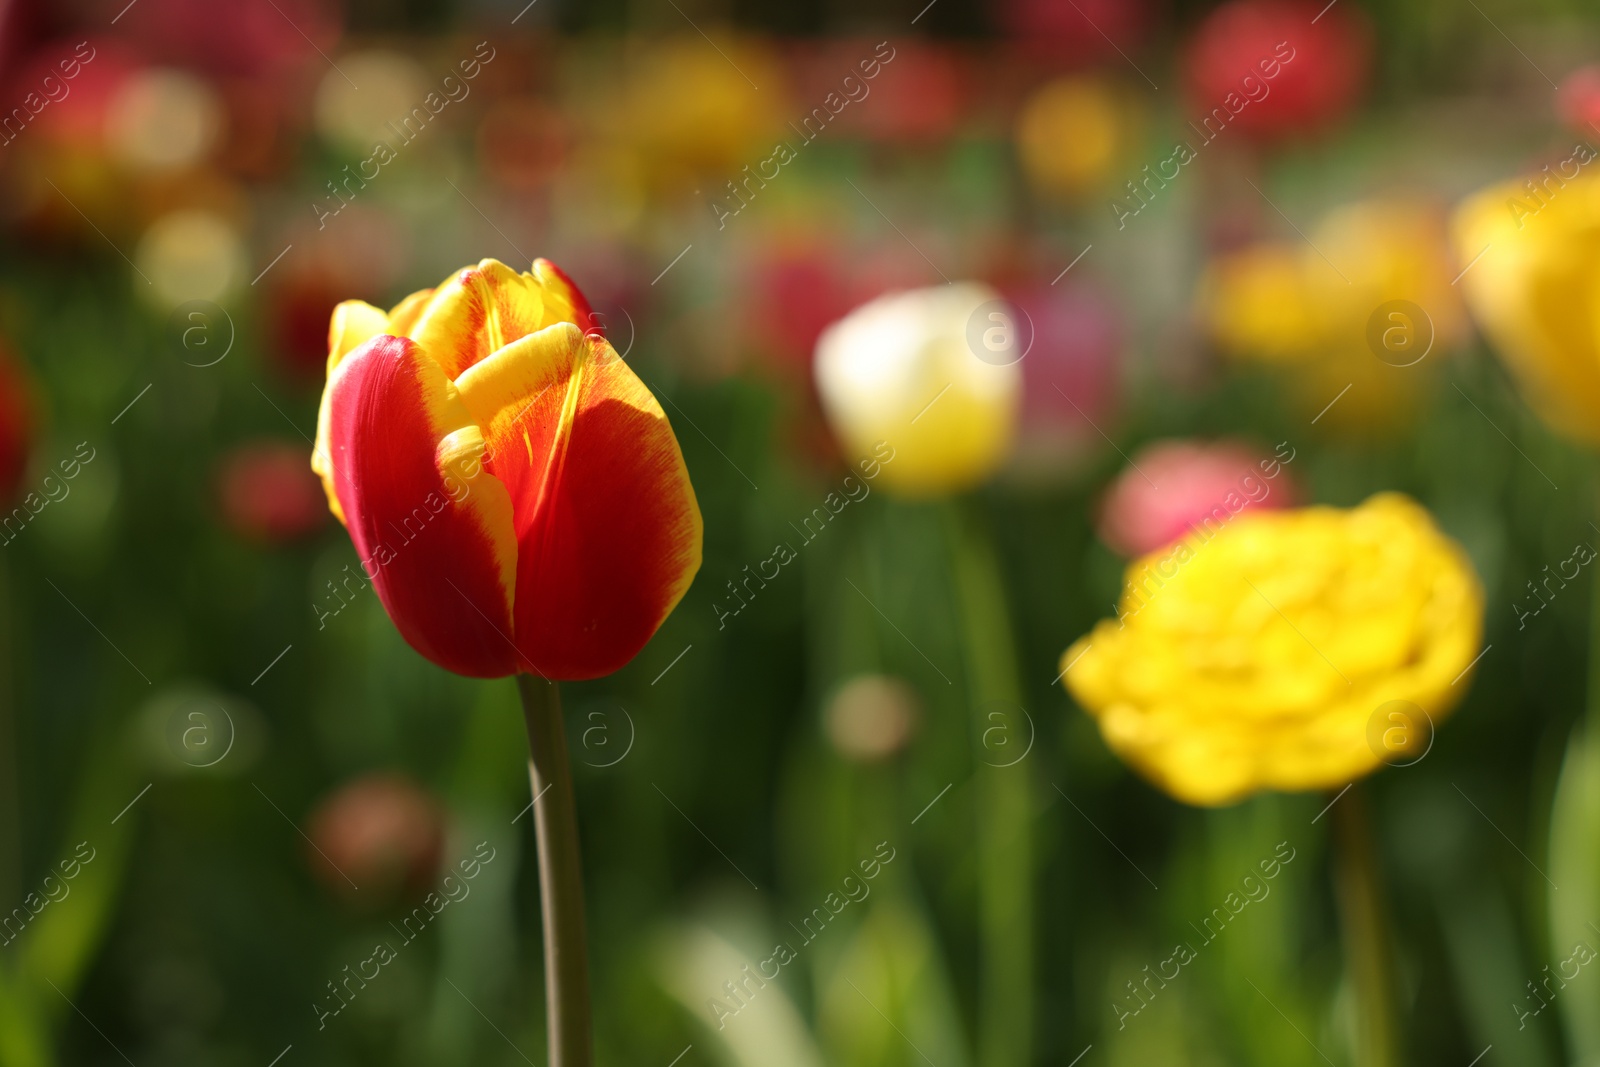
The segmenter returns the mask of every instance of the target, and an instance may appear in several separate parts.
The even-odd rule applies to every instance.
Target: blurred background
[[[383,612],[308,466],[333,305],[350,297],[387,305],[481,258],[555,260],[591,298],[613,344],[663,401],[705,514],[705,563],[687,597],[638,659],[615,677],[565,687],[586,870],[599,1063],[674,1066],[1362,1063],[1330,869],[1328,794],[1265,795],[1216,811],[1180,805],[1122,766],[1060,684],[1062,650],[1113,610],[1127,556],[1164,542],[1121,479],[1171,438],[1209,449],[1211,487],[1276,456],[1275,502],[1354,504],[1383,489],[1414,495],[1468,551],[1487,589],[1486,646],[1468,694],[1423,758],[1363,783],[1389,920],[1404,1063],[1559,1065],[1600,1057],[1600,984],[1556,923],[1600,910],[1600,794],[1557,782],[1585,701],[1590,592],[1535,584],[1596,539],[1592,456],[1544,427],[1474,328],[1459,281],[1476,261],[1450,237],[1451,211],[1478,187],[1586,165],[1600,136],[1600,17],[1580,0],[1267,1],[1263,0],[795,0],[779,5],[692,0],[0,0],[0,471],[12,510],[0,535],[0,913],[0,1066],[545,1063],[537,890],[523,737],[512,684],[448,676],[406,647]],[[969,279],[994,287],[1029,340],[1011,446],[983,485],[936,501],[854,488],[813,386],[812,353],[826,325],[885,292]],[[1195,926],[1272,857],[1292,856],[1213,944]],[[1175,980],[1149,983],[1183,941],[1205,945]],[[448,899],[419,935],[403,924],[431,890]],[[1381,337],[1392,322],[1426,340],[1399,352]],[[770,578],[775,542],[799,551]]]

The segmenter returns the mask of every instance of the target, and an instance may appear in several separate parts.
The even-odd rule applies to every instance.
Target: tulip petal
[[[508,676],[525,666],[511,638],[516,549],[510,500],[504,486],[483,467],[483,436],[440,367],[409,339],[382,335],[347,355],[329,388],[322,428],[330,445],[325,456],[352,540],[385,608],[408,643],[432,661],[460,674],[481,677]]]
[[[349,300],[336,306],[330,320],[327,378],[330,383],[335,379],[338,368],[349,353],[375,336],[389,332],[388,317],[379,309],[359,300]],[[333,485],[331,468],[327,462],[328,442],[326,438],[327,408],[330,391],[325,388],[319,403],[318,429],[312,457],[312,469],[321,478],[331,512],[343,523],[345,519]]]
[[[414,324],[406,330],[443,369],[452,380],[506,344],[549,324],[544,321],[545,302],[542,289],[530,275],[520,274],[496,260],[486,259],[475,267],[463,268],[437,289],[422,308]]]
[[[1592,313],[1597,283],[1594,216],[1600,204],[1600,179],[1584,176],[1547,203],[1529,193],[1522,183],[1508,182],[1474,195],[1458,211],[1455,231],[1457,256],[1472,267],[1460,279],[1472,308],[1488,336],[1520,382],[1532,405],[1559,431],[1586,443],[1600,442],[1600,343]]]
[[[389,325],[388,332],[396,336],[411,336],[417,321],[436,291],[430,288],[414,292],[395,305],[388,313]]]
[[[574,324],[560,323],[518,340],[472,368],[457,381],[462,402],[485,434],[487,466],[509,489],[517,540],[516,644],[545,676],[562,679],[592,678],[620,669],[642,648],[685,592],[700,564],[702,521],[678,444],[656,399],[603,339],[586,335]]]
[[[564,272],[549,260],[541,258],[534,261],[532,269],[533,277],[543,289],[545,306],[542,327],[563,321],[575,323],[584,333],[599,332],[603,334],[598,320],[584,295]]]
[[[388,316],[380,309],[359,300],[346,300],[336,306],[330,320],[328,370],[330,375],[346,355],[375,336],[390,332]]]

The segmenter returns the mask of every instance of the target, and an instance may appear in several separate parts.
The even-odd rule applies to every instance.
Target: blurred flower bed
[[[1600,698],[1590,693],[1600,346],[1600,84],[1595,13],[1576,3],[1391,6],[1280,0],[872,5],[733,18],[732,9],[465,2],[391,10],[310,0],[0,3],[0,482],[13,509],[0,529],[0,905],[25,915],[0,933],[0,1067],[70,1063],[541,1063],[542,975],[523,745],[510,684],[471,685],[414,656],[387,620],[309,465],[335,304],[353,298],[387,307],[466,262],[552,259],[585,291],[611,344],[660,399],[681,444],[705,520],[704,565],[680,607],[630,667],[567,691],[587,879],[600,1061],[729,1065],[1381,1063],[1578,1063],[1600,1058],[1600,978],[1560,969],[1600,940]],[[1388,978],[1370,982],[1360,929],[1381,911]],[[409,946],[356,988],[344,973],[397,935]],[[417,907],[438,917],[415,936],[393,932]]]

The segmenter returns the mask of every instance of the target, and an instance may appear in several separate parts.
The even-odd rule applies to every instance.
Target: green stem
[[[1356,1004],[1355,1064],[1359,1067],[1396,1067],[1401,1063],[1391,949],[1369,813],[1364,788],[1359,783],[1334,807],[1335,889],[1347,967],[1354,988]]]
[[[549,1058],[549,1067],[592,1067],[592,1043],[581,865],[574,796],[558,688],[555,682],[521,673],[517,678],[530,747],[530,778],[534,798],[533,815],[536,831],[544,948]]]
[[[0,975],[0,1067],[55,1067],[56,1060],[49,1042],[39,1006],[23,987],[23,978]]]
[[[1587,719],[1587,733],[1591,736],[1600,736],[1600,577],[1591,576],[1591,622],[1588,670]],[[1600,518],[1600,509],[1597,509],[1597,518]]]
[[[983,1067],[1023,1067],[1030,1062],[1034,1010],[1033,955],[1034,948],[1030,773],[1026,761],[1015,762],[1029,744],[1033,729],[1022,713],[1011,626],[997,560],[981,520],[952,505],[947,513],[976,751],[987,766],[978,768],[975,787],[978,810],[980,977],[978,1063]]]
[[[11,591],[8,570],[0,560],[0,900],[9,902],[18,899],[22,893],[20,881],[23,855],[20,778],[19,773],[19,743],[14,704],[15,691],[11,642]]]

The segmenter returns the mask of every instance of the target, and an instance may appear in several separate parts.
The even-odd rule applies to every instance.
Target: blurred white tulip
[[[1008,458],[1016,426],[1022,386],[1020,363],[1030,345],[1031,329],[993,289],[970,282],[888,294],[863,305],[824,331],[818,343],[814,372],[823,408],[847,459],[881,463],[881,484],[907,496],[935,496],[965,489],[985,479]]]

